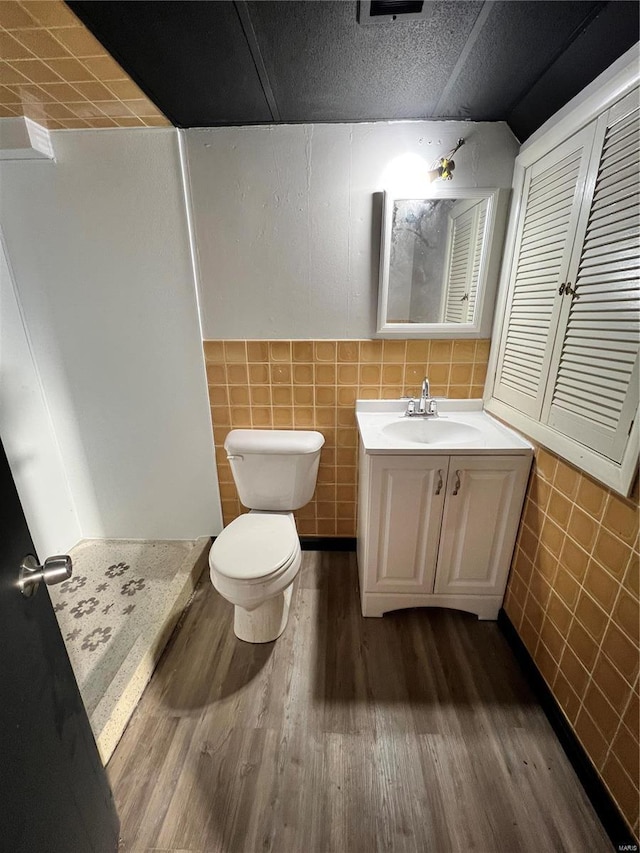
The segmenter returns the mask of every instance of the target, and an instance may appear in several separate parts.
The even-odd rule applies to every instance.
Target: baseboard
[[[356,552],[357,541],[355,537],[332,537],[310,536],[300,536],[301,550],[306,551],[341,551]],[[211,541],[215,541],[216,537],[214,534]]]
[[[498,623],[549,721],[605,830],[616,850],[638,851],[638,845],[621,813],[598,774],[527,649],[505,611],[501,609],[498,615]]]
[[[316,550],[325,551],[356,551],[356,543],[357,541],[355,537],[333,537],[311,536],[300,536],[301,548],[304,551]]]

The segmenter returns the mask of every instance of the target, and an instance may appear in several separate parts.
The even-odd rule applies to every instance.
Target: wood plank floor
[[[108,767],[122,826],[121,850],[202,853],[446,853],[453,851],[554,853],[558,851],[611,851],[611,846],[541,709],[536,703],[497,625],[455,611],[429,610],[400,611],[375,620],[360,616],[355,554],[306,552],[295,589],[288,628],[277,642],[260,646],[241,643],[232,633],[232,607],[212,589],[206,573],[183,623],[175,634]]]

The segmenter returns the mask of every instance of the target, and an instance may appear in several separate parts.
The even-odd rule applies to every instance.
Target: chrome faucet
[[[421,390],[421,394],[419,402],[419,414],[426,414],[427,408],[429,404],[430,395],[429,390],[429,381],[426,376],[423,380]]]
[[[428,417],[437,416],[437,403],[435,399],[430,396],[430,390],[429,381],[426,376],[422,382],[421,393],[419,399],[410,398],[407,405],[405,416],[410,417]]]

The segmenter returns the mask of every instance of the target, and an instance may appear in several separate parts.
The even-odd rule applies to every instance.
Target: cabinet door
[[[398,456],[380,456],[372,460],[370,485],[371,509],[369,520],[369,532],[370,542],[366,584],[368,591],[405,592],[417,591],[432,592],[436,564],[449,457]]]
[[[638,362],[640,327],[640,255],[638,248],[640,238],[638,170],[640,163],[640,127],[637,92],[633,92],[603,115],[598,122],[594,150],[569,278],[572,285],[563,297],[563,308],[552,363],[543,419],[552,427],[618,463],[622,460],[630,428],[638,407]]]
[[[501,595],[504,589],[514,546],[531,463],[531,457],[508,456],[504,457],[481,457],[451,456],[435,586],[435,592],[439,594],[468,594]]]
[[[525,174],[514,254],[509,283],[505,323],[503,327],[494,397],[535,418],[540,416],[562,299],[558,289],[566,281],[595,129],[592,123],[527,169]]]

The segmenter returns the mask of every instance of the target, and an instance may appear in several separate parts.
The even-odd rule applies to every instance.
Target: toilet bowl
[[[210,577],[214,588],[234,606],[234,632],[238,638],[247,642],[262,643],[273,641],[284,631],[287,623],[294,581],[301,564],[301,548],[292,511],[304,505],[313,497],[323,436],[315,431],[259,430],[233,430],[228,434],[225,446],[241,501],[252,510],[232,521],[214,541],[209,555]]]
[[[234,632],[238,638],[248,642],[261,643],[273,641],[280,635],[286,626],[294,581],[301,564],[301,549],[292,513],[252,511],[237,518],[224,529],[211,548],[209,559],[211,581],[218,592],[235,606],[234,619]]]

